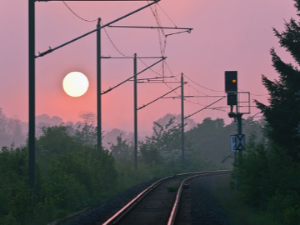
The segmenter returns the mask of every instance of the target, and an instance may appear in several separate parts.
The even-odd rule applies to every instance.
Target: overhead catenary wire
[[[110,42],[116,51],[121,55],[125,57],[129,57],[121,51],[116,45],[109,34],[106,28],[104,26],[104,30],[107,37]],[[89,20],[88,20],[84,18],[83,17],[78,15],[64,0],[63,3],[71,13],[81,20],[87,22],[94,22],[98,20],[99,19]],[[165,75],[160,73],[159,73],[155,71],[151,68],[149,68],[152,72],[163,77]],[[141,58],[138,58],[147,68],[148,66]],[[103,24],[104,23],[100,22],[101,26],[103,26]],[[170,18],[169,17],[170,21],[172,21],[173,22]],[[175,23],[173,23],[175,26],[176,27]],[[161,7],[160,8],[163,10]]]
[[[163,30],[162,28],[161,31],[163,35],[164,35],[164,44],[162,44],[162,42],[161,38],[160,33],[159,34],[159,38],[160,50],[163,57],[165,54],[167,42],[167,37],[173,34],[166,34],[168,35],[166,35]],[[153,7],[150,7],[151,12],[155,19],[158,26],[163,27],[160,20],[157,10],[156,6],[155,5],[153,10]],[[164,61],[162,64],[162,70],[164,75],[164,68],[165,64],[167,68],[172,75],[173,73],[170,68],[170,67],[167,62],[168,61]],[[159,6],[166,15],[171,22],[172,22],[175,27],[177,27],[177,26],[174,22],[167,14],[162,8],[163,7]],[[176,32],[177,33],[173,33],[175,34],[182,33],[184,32]],[[171,90],[171,87],[170,86],[166,84],[166,86],[168,86]],[[180,96],[176,91],[174,92],[179,96]],[[186,100],[187,102],[191,102],[192,101]],[[203,94],[205,93],[203,93],[197,90],[199,92]],[[199,103],[195,103],[195,104],[199,104],[200,105]],[[175,78],[175,79],[179,81],[179,80]]]
[[[66,6],[69,11],[79,19],[86,22],[94,22],[98,20],[98,18],[93,20],[89,20],[84,18],[77,13],[64,1],[62,1],[65,6]],[[104,28],[105,33],[108,39],[116,51],[121,55],[125,57],[127,57],[127,55],[122,52],[116,45],[110,36],[106,28]],[[177,27],[176,25],[172,20],[166,13],[162,8],[160,5],[161,10],[166,14],[166,15],[169,19],[174,25],[176,27]],[[149,69],[157,75],[164,76],[164,74],[159,73],[155,71],[151,68]],[[143,60],[139,58],[140,61],[146,66],[148,66]],[[101,26],[103,26],[103,24],[101,21]]]
[[[161,0],[159,0],[154,1],[154,2],[142,7],[135,10],[127,14],[112,21],[102,26],[98,27],[97,28],[82,35],[69,41],[62,44],[54,48],[52,48],[50,47],[47,51],[40,53],[39,51],[39,55],[34,57],[37,58],[42,57],[59,49],[74,42],[83,38],[97,31],[98,30],[103,29],[103,28],[108,26],[121,20],[128,17],[133,14],[138,12],[148,7],[149,7],[154,4],[156,4]]]
[[[115,44],[112,39],[108,33],[107,29],[105,27],[104,29],[105,33],[108,39],[117,52],[121,55],[125,57],[129,57],[126,55],[121,51],[119,49]],[[102,27],[102,24],[101,25]]]
[[[204,87],[206,86],[201,85],[187,76],[188,75],[184,75],[186,78],[198,86],[204,89],[214,92],[225,92],[223,91],[215,90],[210,88]]]
[[[132,76],[127,79],[118,84],[111,88],[110,88],[102,93],[100,94],[103,95],[109,92],[125,83],[135,77],[133,76]],[[144,72],[150,68],[164,60],[166,59],[164,57],[162,58],[158,61],[154,63],[147,68],[144,69],[135,75],[138,75]]]
[[[158,29],[159,35],[159,39],[161,50],[161,55],[164,56],[165,54],[166,47],[167,43],[167,37],[174,34],[188,32],[186,31],[182,32],[178,32],[170,34],[165,34],[164,30],[160,29],[159,31]],[[84,18],[77,13],[64,1],[62,1],[69,11],[79,19],[86,22],[94,22],[98,20],[98,18],[93,20],[89,20]],[[125,57],[127,57],[127,55],[122,52],[116,45],[110,36],[106,28],[104,26],[104,30],[107,37],[110,42],[116,51],[121,55]],[[152,7],[150,7],[153,15],[156,20],[158,27],[162,27],[160,19],[157,10],[156,6],[154,6],[154,11]],[[168,18],[175,27],[178,27],[175,23],[163,9],[159,4],[159,7]],[[155,71],[150,67],[149,69],[156,74],[162,77],[164,77],[165,76],[164,71],[164,65],[162,67],[162,74]],[[185,74],[185,78],[186,77],[194,83],[203,88],[208,90],[215,91],[215,90],[210,89],[198,84],[191,79],[187,76]],[[170,68],[170,67],[166,61],[165,60],[162,64],[166,65],[170,73],[173,74],[173,73]],[[192,101],[186,99],[184,100],[190,103],[199,105],[204,106],[204,105],[199,103],[199,102],[196,103]],[[207,95],[199,91],[190,85],[188,86],[192,88],[198,92],[203,94],[209,97],[209,95]],[[139,58],[140,61],[146,66],[148,66],[143,60]],[[164,37],[164,38],[163,42],[161,37],[160,32],[162,33]],[[170,88],[171,88],[165,81],[164,83]],[[175,94],[176,92],[179,97],[179,95],[175,90]],[[179,80],[175,78],[175,79],[179,81]],[[179,76],[180,74],[176,75]],[[101,26],[103,25],[102,23]]]
[[[166,12],[160,5],[159,3],[158,5],[159,7],[167,17],[170,21],[172,24],[173,22],[173,24],[176,28],[177,26],[175,23]]]
[[[125,57],[129,57],[121,51],[114,42],[110,35],[109,34],[106,28],[104,28],[105,33],[108,39],[117,52],[121,55]],[[149,68],[150,70],[151,71],[156,74],[162,77],[164,76],[164,75],[158,72],[151,68]],[[147,65],[141,58],[138,58],[139,61],[147,67],[148,67],[148,63]]]
[[[161,96],[150,102],[145,105],[143,105],[143,106],[138,108],[137,110],[138,110],[142,109],[151,104],[157,101],[167,95],[171,93],[177,89],[181,87],[181,85],[177,87],[168,92]]]
[[[220,101],[226,97],[223,97],[221,98],[216,101],[212,103],[197,111],[185,117],[185,119],[186,119],[200,112],[201,111],[202,111],[212,105]]]
[[[126,56],[123,52],[122,53],[114,43],[112,39],[108,33],[106,29],[104,29],[107,36],[109,40],[113,46],[122,56]],[[166,63],[168,69],[170,73],[175,77],[179,76],[181,74],[177,74],[179,75],[174,76],[173,73],[170,68],[168,64]],[[159,73],[155,71],[151,68],[150,69],[151,71],[160,76],[164,77],[164,74]],[[146,66],[148,66],[143,60],[139,58],[140,61]],[[166,84],[166,81],[165,84],[170,88],[171,88],[170,86]],[[205,93],[199,92],[203,94]],[[162,62],[165,63],[165,61]],[[180,81],[177,79],[176,79],[176,80]],[[179,95],[177,92],[176,93]],[[190,102],[189,100],[188,102]]]
[[[67,7],[70,12],[78,18],[86,22],[94,22],[98,20],[98,18],[93,20],[88,20],[80,16],[76,13],[75,12],[72,8],[71,10],[71,7],[64,1],[61,2]]]
[[[165,33],[163,29],[160,29],[156,32],[158,32],[158,36],[159,44],[160,48],[161,56],[164,56],[165,54],[166,47],[167,43],[167,38]],[[154,7],[154,10],[151,6],[150,9],[154,18],[156,22],[158,27],[162,27],[160,19],[157,11],[157,7]],[[162,72],[164,76],[164,71],[165,63],[162,63]],[[161,36],[165,37],[163,41]]]

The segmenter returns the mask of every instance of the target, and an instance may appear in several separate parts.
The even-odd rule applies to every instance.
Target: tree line
[[[36,188],[34,193],[28,187],[28,149],[27,145],[16,147],[9,144],[0,151],[0,224],[10,225],[45,224],[73,212],[101,204],[117,193],[131,186],[150,179],[183,172],[222,168],[231,168],[230,160],[223,163],[225,157],[230,156],[228,132],[235,132],[235,123],[226,125],[222,119],[216,119],[206,118],[202,123],[197,125],[190,121],[191,129],[185,133],[186,144],[185,155],[185,165],[182,169],[181,146],[181,128],[176,118],[181,116],[168,114],[153,124],[153,134],[139,142],[138,161],[138,170],[134,170],[133,155],[133,140],[121,134],[108,147],[98,150],[96,144],[97,130],[93,123],[75,127],[70,125],[46,126],[40,130],[41,134],[36,141]],[[261,123],[250,118],[244,121],[250,132],[257,131]]]

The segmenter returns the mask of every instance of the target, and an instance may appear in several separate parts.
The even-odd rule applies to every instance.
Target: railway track
[[[188,188],[188,183],[190,180],[198,178],[202,176],[207,176],[218,175],[226,173],[230,173],[230,171],[221,170],[223,171],[215,171],[199,172],[179,174],[178,175],[166,177],[156,182],[143,191],[126,205],[106,221],[102,224],[105,225],[119,224],[124,225],[170,225],[177,224],[177,214],[179,210],[180,200],[185,188]],[[180,224],[184,224],[184,222],[180,222]]]

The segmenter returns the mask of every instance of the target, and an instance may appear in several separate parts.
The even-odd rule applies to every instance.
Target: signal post
[[[234,160],[235,170],[239,166],[237,163],[237,151],[239,155],[240,160],[242,156],[242,150],[244,150],[245,144],[245,136],[242,132],[242,115],[244,114],[239,112],[238,97],[238,80],[237,71],[225,71],[225,91],[227,94],[227,103],[230,107],[230,111],[228,114],[230,118],[233,118],[237,120],[238,130],[237,128],[238,134],[234,135],[233,136],[233,141],[231,138],[231,142],[235,142],[230,144],[233,145],[234,155]],[[239,182],[236,175],[236,170],[234,172],[234,178],[235,188],[237,188]],[[233,109],[235,105],[236,107],[236,112],[233,112]]]

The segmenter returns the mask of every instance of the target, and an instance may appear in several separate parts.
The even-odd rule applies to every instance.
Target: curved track
[[[221,170],[223,171],[215,171],[199,172],[179,174],[172,176],[166,177],[156,182],[142,192],[103,224],[104,225],[120,224],[125,225],[155,225],[171,225],[175,224],[179,205],[181,196],[184,188],[190,180],[203,176],[217,175],[225,173],[229,173],[230,171]]]

